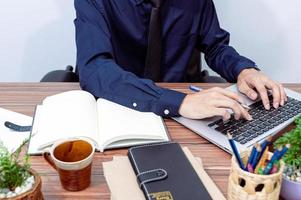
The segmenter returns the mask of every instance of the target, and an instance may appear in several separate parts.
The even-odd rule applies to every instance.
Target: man
[[[238,54],[229,44],[229,34],[220,27],[212,0],[75,0],[76,16],[75,24],[76,28],[77,62],[81,87],[97,97],[101,97],[140,111],[150,111],[162,116],[169,117],[181,115],[188,118],[199,119],[215,116],[222,116],[225,120],[231,117],[227,109],[233,110],[236,119],[243,118],[251,120],[249,113],[239,104],[240,100],[237,94],[220,88],[209,89],[193,94],[186,94],[156,86],[153,81],[166,82],[188,82],[187,76],[189,63],[195,49],[205,54],[206,61],[210,67],[224,78],[230,82],[237,82],[239,90],[253,100],[260,96],[266,109],[270,109],[267,93],[267,89],[272,90],[273,98],[273,105],[276,109],[287,100],[283,87],[270,79],[257,69],[254,62]],[[156,26],[152,25],[157,22]]]

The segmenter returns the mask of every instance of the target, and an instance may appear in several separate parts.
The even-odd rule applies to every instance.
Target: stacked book
[[[139,164],[139,152],[132,151],[132,156],[129,150],[129,157],[123,156],[114,156],[112,161],[107,162],[103,162],[104,174],[111,193],[111,200],[138,200],[147,199],[144,197],[148,195],[148,199],[157,199],[160,197],[167,199],[178,199],[176,195],[187,195],[187,191],[192,190],[186,198],[187,199],[192,199],[197,195],[201,195],[203,199],[224,200],[225,198],[221,192],[214,183],[203,168],[202,161],[199,157],[194,157],[188,148],[179,148],[184,152],[183,155],[187,158],[188,164],[192,167],[191,171],[185,172],[181,171],[177,171],[175,176],[174,172],[167,170],[166,175],[162,174],[162,180],[148,182],[146,180],[144,185],[139,178],[140,174],[137,174],[137,170],[141,172],[141,170],[146,164]],[[178,187],[176,187],[184,183],[178,179],[180,176],[187,176],[187,174],[193,174],[196,173],[196,178],[201,182],[195,182],[190,185]],[[172,158],[164,164],[164,163],[153,162],[158,164],[158,166],[163,166],[158,168],[163,170],[167,168],[166,163],[173,163],[172,170],[173,169],[177,168],[177,163],[174,163]],[[133,156],[138,160],[133,165]],[[150,174],[148,179],[152,179],[151,174]],[[152,155],[146,158],[151,159]],[[171,145],[176,144],[177,143],[171,143]],[[163,150],[161,154],[165,154]],[[179,151],[176,156],[179,156]],[[156,175],[160,176],[160,173]]]

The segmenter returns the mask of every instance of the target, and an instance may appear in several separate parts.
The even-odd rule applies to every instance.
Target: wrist
[[[253,68],[246,68],[241,71],[238,76],[238,80],[242,77],[244,77],[251,73],[254,73],[259,71],[259,69],[255,67],[251,67]]]
[[[178,110],[186,95],[185,93],[180,92],[168,89],[163,88],[162,93],[155,107],[155,109],[154,113],[155,113],[158,115],[165,117],[174,117],[179,116]]]
[[[183,99],[179,107],[178,113],[180,114],[178,115],[184,116],[185,114],[185,108],[188,100],[187,99],[189,98],[189,94],[187,94]]]
[[[183,100],[181,105],[180,106],[179,110],[179,114],[184,117],[192,119],[197,119],[200,117],[195,117],[198,115],[196,111],[197,110],[195,106],[193,106],[199,104],[197,103],[199,98],[198,97],[198,93],[194,93],[192,94],[187,94]]]

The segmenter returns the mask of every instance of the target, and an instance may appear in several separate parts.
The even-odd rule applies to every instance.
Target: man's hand
[[[251,68],[249,69],[245,69],[239,74],[237,84],[239,91],[243,93],[253,100],[257,99],[259,95],[262,100],[265,109],[269,110],[270,106],[268,96],[268,90],[272,90],[273,100],[273,107],[278,109],[279,105],[283,106],[285,101],[287,101],[287,97],[285,93],[284,89],[282,85],[271,80],[265,75],[261,72],[260,72],[255,69]]]
[[[195,119],[201,119],[209,117],[218,116],[222,116],[224,120],[228,120],[230,118],[230,114],[227,109],[231,109],[234,113],[235,120],[242,117],[251,120],[252,118],[248,112],[238,103],[243,101],[240,98],[236,93],[220,88],[212,88],[207,90],[203,90],[197,93],[192,94],[188,94],[184,99],[181,105],[179,110],[179,114],[186,118]]]

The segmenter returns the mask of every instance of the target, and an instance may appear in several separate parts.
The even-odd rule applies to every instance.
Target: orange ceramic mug
[[[91,140],[84,138],[72,138],[58,141],[47,150],[43,155],[45,159],[59,174],[60,180],[63,188],[70,191],[78,191],[82,190],[86,188],[90,185],[91,179],[91,168],[94,154],[95,150],[95,146]]]

